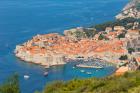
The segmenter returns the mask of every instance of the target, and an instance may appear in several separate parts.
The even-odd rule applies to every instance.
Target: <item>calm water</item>
[[[40,90],[47,83],[45,82],[50,82],[56,80],[69,80],[73,78],[99,77],[103,77],[109,75],[113,72],[114,68],[110,67],[97,71],[94,69],[87,69],[87,71],[89,71],[93,72],[93,75],[89,75],[80,72],[80,69],[72,69],[73,63],[70,63],[64,66],[54,67],[53,67],[49,69],[49,73],[50,73],[48,77],[45,77],[42,75],[44,72],[46,70],[39,66],[31,64],[28,64],[20,61],[13,55],[13,51],[15,47],[15,45],[24,42],[29,39],[33,36],[39,33],[40,34],[48,33],[53,32],[63,33],[63,30],[66,29],[79,26],[88,26],[99,23],[109,20],[114,20],[114,17],[122,8],[128,1],[129,0],[0,0],[0,75],[0,82],[2,82],[7,77],[12,74],[16,72],[20,75],[20,78],[22,93],[33,93],[34,90]],[[28,74],[32,77],[28,80],[24,80],[23,77],[24,74]]]

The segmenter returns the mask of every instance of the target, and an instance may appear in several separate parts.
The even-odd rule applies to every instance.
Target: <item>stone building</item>
[[[121,31],[125,30],[125,27],[123,26],[114,26],[114,30],[116,31],[120,31],[121,29]]]
[[[106,27],[105,32],[108,33],[112,31],[113,31],[112,27]]]

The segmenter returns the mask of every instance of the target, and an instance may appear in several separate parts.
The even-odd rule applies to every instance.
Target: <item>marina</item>
[[[96,66],[92,65],[92,66],[85,64],[78,64],[80,65],[76,65],[76,67],[86,68],[90,68],[101,69],[104,67],[100,66]]]
[[[114,65],[112,64],[107,62],[100,59],[89,59],[91,60],[87,60],[80,63],[76,65],[76,67],[85,68],[89,68],[102,69],[105,67]]]

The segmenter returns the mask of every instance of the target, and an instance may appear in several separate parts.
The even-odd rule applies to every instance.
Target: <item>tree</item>
[[[75,31],[74,34],[74,36],[78,39],[84,38],[86,36],[84,32],[79,31]]]
[[[135,52],[135,49],[133,48],[128,48],[128,53],[131,54],[133,53],[131,52]]]
[[[118,59],[123,60],[127,60],[128,58],[128,56],[127,55],[123,55]]]
[[[95,37],[93,36],[97,33],[95,29],[85,29],[84,31],[87,37],[90,38]]]
[[[102,40],[105,39],[105,36],[101,34],[100,35],[98,38],[98,40]]]
[[[18,75],[16,74],[14,75],[9,78],[1,85],[0,86],[0,93],[20,93],[19,83],[18,76]]]
[[[140,80],[139,75],[140,77],[140,71],[135,71],[137,72],[131,72],[125,73],[125,74],[121,76],[117,76],[117,77],[114,75],[111,76],[98,79],[97,78],[81,79],[75,79],[70,81],[64,82],[58,82],[51,84],[47,85],[41,93],[140,93]]]
[[[125,33],[122,33],[118,35],[119,40],[121,38],[125,38]]]
[[[120,20],[111,21],[100,24],[98,24],[90,27],[97,29],[95,30],[100,31],[104,31],[106,27],[110,27],[119,26],[123,26],[127,29],[129,29],[133,27],[134,26],[129,26],[128,23],[140,22],[140,19],[132,18],[133,17],[130,17]]]

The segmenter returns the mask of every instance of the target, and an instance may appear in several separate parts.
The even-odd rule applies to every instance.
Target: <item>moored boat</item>
[[[86,72],[83,70],[81,70],[81,72]]]
[[[48,76],[48,72],[44,72],[44,76]]]
[[[100,69],[104,67],[102,66],[96,66],[92,65],[94,66],[90,65],[92,66],[88,65],[80,64],[75,66],[78,66],[76,67],[87,68],[93,68]]]
[[[75,69],[75,67],[71,67],[74,69]]]
[[[90,72],[85,72],[88,74],[93,74]]]
[[[24,75],[24,79],[29,79],[31,77],[28,75]]]

